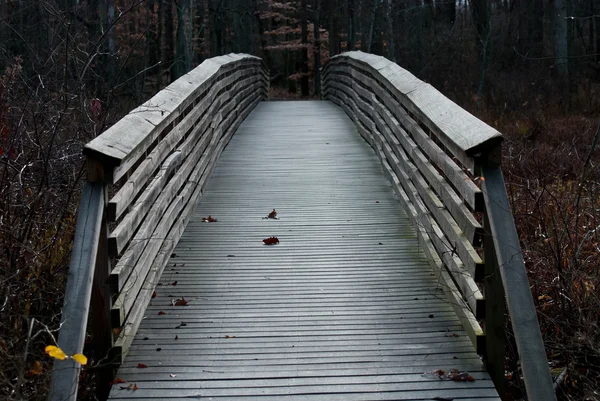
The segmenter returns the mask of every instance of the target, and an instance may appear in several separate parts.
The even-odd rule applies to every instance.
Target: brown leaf
[[[174,305],[177,306],[185,306],[191,301],[186,301],[183,297],[180,299],[175,300]]]
[[[116,378],[108,384],[112,385],[111,386],[115,384],[127,383],[126,382],[125,380],[118,377]]]
[[[173,281],[175,282],[171,283],[172,286],[176,286],[177,285],[177,281]]]
[[[169,313],[162,311],[160,311],[159,310],[158,315],[166,315]]]
[[[475,378],[474,378],[466,372],[462,372],[464,373],[456,373],[452,375],[451,375],[450,379],[453,381],[460,382],[471,382],[475,381]]]
[[[133,390],[135,390],[133,391],[138,390],[138,388],[137,384],[134,383],[133,386]]]
[[[43,373],[43,367],[41,362],[39,361],[35,361],[32,366],[29,372],[28,373],[29,376],[35,375],[39,375]]]
[[[177,335],[175,336],[175,340],[178,340],[179,339]]]
[[[214,223],[212,222],[217,222],[219,221],[215,218],[211,218],[213,217],[209,215],[208,217],[203,217],[202,220],[203,222]]]
[[[272,219],[277,219],[277,213],[275,209],[273,209],[272,212],[269,213],[267,217],[267,218]]]
[[[142,363],[138,363],[137,366],[137,368],[148,368],[148,366],[147,365]]]
[[[272,245],[279,244],[280,241],[279,241],[277,237],[270,237],[262,240],[265,245]]]

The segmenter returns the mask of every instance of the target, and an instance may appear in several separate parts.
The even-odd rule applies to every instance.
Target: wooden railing
[[[478,353],[482,356],[500,394],[504,396],[504,312],[506,299],[518,350],[528,399],[538,401],[555,400],[551,377],[525,268],[500,166],[501,134],[456,105],[431,86],[385,58],[360,52],[350,52],[332,58],[325,67],[323,75],[324,95],[343,108],[355,124],[359,132],[379,156],[384,170],[418,234],[420,244]]]
[[[232,54],[210,59],[166,88],[141,106],[132,111],[104,133],[84,147],[88,165],[88,176],[82,195],[57,345],[69,355],[82,352],[89,315],[90,327],[98,366],[119,364],[125,357],[161,274],[188,222],[217,160],[239,125],[257,104],[268,96],[269,84],[268,72],[259,58],[241,54]],[[76,400],[80,367],[73,359],[55,363],[52,375],[50,401]]]

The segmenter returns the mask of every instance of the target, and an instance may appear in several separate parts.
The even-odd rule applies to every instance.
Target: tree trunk
[[[446,24],[453,24],[456,18],[456,1],[448,1],[444,0],[442,1],[436,1],[436,15],[439,21]],[[532,1],[538,1],[534,0]]]
[[[170,66],[170,78],[169,82],[174,81],[174,63],[173,65],[174,49],[175,45],[174,40],[174,32],[173,9],[173,4],[172,0],[163,0],[165,3],[165,9],[164,18],[165,28],[164,32],[165,36],[165,50],[163,54],[163,60],[165,67]]]
[[[175,80],[187,73],[187,66],[189,63],[187,52],[186,30],[187,4],[187,0],[177,0],[176,7],[177,5],[177,19],[178,21],[176,37],[176,58],[172,68],[172,80]]]
[[[302,67],[301,90],[302,96],[309,96],[309,79],[308,56],[308,36],[307,17],[308,17],[306,0],[301,0],[301,37],[302,47],[301,51],[302,55],[301,59],[302,61]]]
[[[355,19],[354,0],[346,0],[348,16],[347,46],[345,50],[350,51],[355,49],[356,36],[355,27]]]
[[[554,0],[554,8],[553,12],[554,18],[554,38],[555,62],[554,69],[560,81],[561,85],[565,86],[567,83],[569,74],[568,65],[568,26],[566,16],[567,18],[567,0]]]
[[[329,11],[329,30],[328,34],[329,42],[329,49],[330,57],[340,53],[340,41],[339,36],[337,16],[339,12],[338,7],[338,0],[330,0],[332,1],[327,3],[331,8]]]
[[[321,52],[320,29],[320,20],[321,4],[321,0],[315,0],[314,25],[314,60],[315,82],[314,81],[315,89],[315,95],[320,98],[321,92]]]
[[[369,32],[368,39],[367,48],[367,52],[370,53],[372,52],[372,48],[374,29],[376,14],[379,3],[380,0],[373,0],[373,5],[371,9],[370,18]]]
[[[387,50],[388,59],[395,63],[396,62],[395,49],[394,38],[393,21],[392,8],[391,4],[392,0],[386,0],[386,7],[385,14],[387,29]]]
[[[195,15],[194,17],[195,4],[195,0],[190,0],[188,5],[189,11],[187,37],[186,62],[186,70],[191,71],[194,60],[194,23]]]

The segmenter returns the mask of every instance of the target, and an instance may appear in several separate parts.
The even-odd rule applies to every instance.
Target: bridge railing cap
[[[162,131],[166,127],[174,121],[177,117],[190,103],[192,98],[206,88],[223,67],[245,60],[260,62],[261,58],[245,54],[230,54],[205,60],[197,67],[181,77],[140,106],[134,109],[127,115],[90,142],[83,148],[83,154],[104,166],[105,179],[110,182],[116,181],[120,176],[113,176],[113,171],[118,168],[124,171],[129,164],[133,164],[140,154],[144,152]]]
[[[470,157],[495,150],[503,138],[501,133],[463,109],[429,84],[417,78],[411,73],[384,57],[358,51],[351,51],[332,57],[331,61],[350,59],[357,63],[369,66],[376,77],[377,74],[389,83],[388,89],[392,90],[406,108],[418,116],[427,127],[460,159],[459,153],[463,153]]]

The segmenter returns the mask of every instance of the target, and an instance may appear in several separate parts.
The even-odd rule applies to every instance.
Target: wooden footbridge
[[[235,54],[209,59],[135,110],[85,147],[89,175],[83,191],[58,344],[69,355],[82,352],[87,332],[91,334],[91,366],[102,380],[98,388],[112,399],[166,400],[189,399],[230,401],[423,400],[500,400],[504,395],[504,350],[505,300],[512,323],[528,399],[543,401],[555,399],[543,344],[499,164],[501,135],[395,64],[382,57],[354,51],[332,58],[323,71],[324,101],[268,101],[268,73],[257,57]],[[50,400],[76,400],[81,365],[71,359],[55,361]]]

